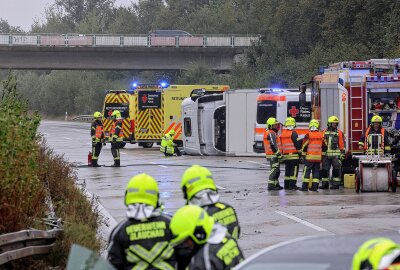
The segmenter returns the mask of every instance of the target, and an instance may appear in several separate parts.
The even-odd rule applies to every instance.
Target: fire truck
[[[299,100],[299,94],[298,89],[270,89],[266,88],[264,89],[260,89],[257,98],[257,113],[254,130],[254,138],[253,151],[257,153],[263,153],[264,151],[263,138],[266,127],[266,122],[268,118],[273,117],[277,119],[280,123],[284,123],[287,117],[291,117],[295,118],[297,125],[295,129],[301,139],[308,132],[308,124],[311,119],[311,95],[310,91],[306,91],[306,102],[301,107]]]
[[[230,88],[226,85],[169,85],[163,82],[158,84],[141,84],[133,83],[131,90],[107,90],[103,110],[104,117],[103,122],[105,134],[108,138],[111,129],[112,123],[111,115],[114,110],[119,110],[123,119],[123,125],[124,143],[136,143],[145,148],[151,148],[154,143],[159,143],[165,133],[173,129],[177,132],[174,138],[178,145],[182,145],[182,139],[181,104],[184,99],[190,96],[192,92],[196,89],[204,91],[208,93],[220,93]]]
[[[400,151],[400,79],[398,75],[399,69],[400,59],[373,59],[366,61],[348,61],[333,64],[327,67],[320,67],[320,72],[310,82],[304,83],[300,86],[300,92],[299,100],[300,104],[305,104],[306,98],[307,86],[311,86],[311,96],[312,118],[320,120],[322,128],[326,127],[328,117],[332,115],[338,116],[340,121],[340,126],[346,137],[346,143],[347,157],[362,154],[362,150],[359,150],[358,143],[362,135],[368,127],[371,119],[373,115],[380,115],[383,120],[382,125],[388,133],[393,154],[398,156]],[[359,166],[348,160],[342,164]]]

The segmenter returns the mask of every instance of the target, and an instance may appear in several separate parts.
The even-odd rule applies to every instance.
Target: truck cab
[[[267,127],[266,126],[267,118],[274,117],[283,125],[287,117],[292,117],[296,119],[297,125],[295,129],[301,139],[308,132],[308,125],[311,118],[311,93],[306,91],[306,97],[305,104],[300,105],[299,96],[299,89],[260,89],[257,99],[257,106],[256,121],[254,129],[254,139],[253,150],[257,153],[264,153],[264,147],[263,140],[264,132]]]

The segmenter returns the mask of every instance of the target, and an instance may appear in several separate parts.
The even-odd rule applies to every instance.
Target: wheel
[[[392,192],[396,192],[397,186],[397,174],[396,170],[393,169],[392,171],[392,175],[391,188]]]
[[[145,148],[152,148],[153,144],[153,142],[144,142],[146,143],[142,143],[142,147]]]
[[[358,194],[360,192],[361,186],[361,181],[360,174],[358,168],[355,171],[355,190]]]

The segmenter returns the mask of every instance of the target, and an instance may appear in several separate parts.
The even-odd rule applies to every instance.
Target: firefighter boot
[[[326,190],[329,189],[329,182],[327,181],[322,181],[322,183],[320,187],[320,189]]]
[[[120,167],[120,160],[114,160],[114,164],[110,166],[113,167]]]
[[[98,164],[98,160],[97,159],[93,159],[92,162],[92,167],[102,167]]]
[[[339,185],[340,184],[336,183],[331,182],[330,189],[339,189]]]
[[[292,189],[291,186],[290,180],[284,180],[284,189],[287,190],[291,190]]]
[[[310,190],[313,191],[318,192],[318,188],[319,184],[318,182],[313,182]]]
[[[303,181],[302,186],[300,190],[303,191],[308,191],[308,182],[304,182]]]
[[[298,181],[294,180],[290,180],[290,184],[289,189],[292,190],[298,190],[301,188],[297,187],[296,182]]]

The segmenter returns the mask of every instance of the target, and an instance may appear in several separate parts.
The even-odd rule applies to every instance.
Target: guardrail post
[[[13,35],[9,34],[9,46],[12,46],[12,36]]]
[[[93,35],[92,38],[92,47],[96,47],[96,35]]]
[[[175,39],[175,46],[178,47],[179,47],[179,36],[176,36]]]
[[[234,48],[235,47],[235,43],[234,45],[235,42],[234,41],[234,36],[231,36],[231,48]]]
[[[39,47],[41,44],[40,35],[37,35],[37,46]]]
[[[203,47],[206,48],[207,46],[207,37],[205,36],[203,36]]]
[[[124,37],[122,36],[120,36],[120,47],[124,47]]]

